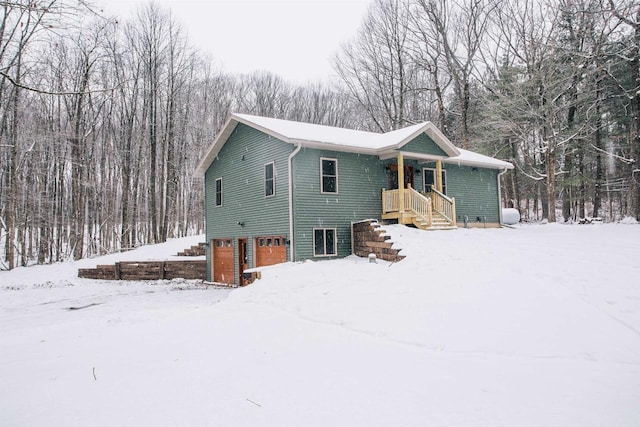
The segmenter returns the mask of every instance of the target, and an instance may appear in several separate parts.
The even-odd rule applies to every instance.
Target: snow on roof
[[[444,159],[443,162],[451,164],[457,164],[467,166],[477,166],[493,168],[508,169],[513,169],[514,167],[511,163],[497,159],[474,152],[458,148],[460,155]]]
[[[240,119],[239,121],[250,126],[257,125],[272,135],[274,132],[290,142],[313,142],[376,150],[381,145],[379,141],[383,135],[371,132],[340,128],[322,125],[299,122],[242,114],[234,114],[233,116]]]
[[[422,133],[427,134],[450,157],[443,159],[451,164],[455,158],[459,164],[481,166],[495,168],[513,168],[511,164],[455,147],[431,122],[424,122],[401,129],[385,133],[378,133],[313,124],[245,114],[232,114],[198,166],[196,173],[202,177],[238,123],[242,123],[288,143],[330,150],[354,152],[366,154],[379,155],[392,153]]]

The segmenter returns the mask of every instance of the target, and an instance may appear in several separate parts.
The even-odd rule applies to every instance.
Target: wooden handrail
[[[455,208],[455,199],[448,197],[436,189],[432,187],[432,197],[433,209],[448,220],[452,225],[456,225]]]
[[[432,203],[430,198],[425,196],[421,194],[417,191],[410,187],[405,190],[405,206],[407,206],[412,213],[417,215],[421,217],[421,219],[428,221],[429,224],[431,224],[431,215]]]
[[[428,196],[415,190],[409,186],[407,189],[398,189],[390,190],[382,189],[382,206],[383,214],[394,212],[405,212],[410,213],[429,226],[433,225],[433,211],[437,212],[453,225],[456,226],[455,200],[434,189]],[[402,206],[405,209],[401,210]]]
[[[432,185],[431,188],[431,192],[435,193],[445,200],[451,202],[449,203],[453,203],[453,198],[450,198],[443,193],[439,191]]]

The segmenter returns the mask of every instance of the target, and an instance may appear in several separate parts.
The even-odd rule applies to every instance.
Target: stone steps
[[[361,257],[367,257],[373,253],[376,257],[387,261],[396,262],[406,258],[402,255],[399,255],[400,249],[393,248],[393,243],[388,241],[391,236],[383,235],[384,231],[376,220],[371,219],[358,222],[353,224],[352,232],[353,234],[353,243],[354,247],[352,249],[354,254]]]
[[[180,252],[178,252],[177,256],[204,256],[206,253],[206,243],[202,242],[197,245],[191,247]]]

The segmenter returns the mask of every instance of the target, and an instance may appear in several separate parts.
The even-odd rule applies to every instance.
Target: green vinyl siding
[[[422,133],[399,149],[400,151],[421,154],[433,155],[446,157],[447,155],[429,136],[424,133]]]
[[[465,214],[470,222],[500,223],[499,213],[500,205],[498,193],[497,179],[498,169],[476,168],[465,166],[460,166],[444,163],[442,167],[446,170],[447,188],[447,196],[455,198],[456,206],[456,217],[459,227],[463,227]]]
[[[368,218],[379,218],[381,214],[381,189],[388,186],[388,177],[384,167],[385,163],[375,156],[303,148],[293,159],[294,183],[294,243],[296,260],[309,259],[314,258],[314,229],[336,229],[337,257],[343,257],[351,254],[351,222]],[[337,159],[338,175],[338,194],[321,194],[320,184],[321,180],[320,170],[321,158]]]
[[[207,243],[216,238],[234,238],[234,259],[236,275],[238,270],[238,259],[237,238],[248,238],[248,267],[254,267],[254,237],[280,235],[289,238],[288,181],[288,157],[295,147],[243,124],[238,124],[208,169],[205,175],[205,199],[206,233]],[[275,195],[265,196],[265,164],[274,163]],[[215,181],[222,177],[222,206],[216,206]],[[207,252],[208,276],[211,280],[211,247]],[[239,278],[235,277],[237,284]]]

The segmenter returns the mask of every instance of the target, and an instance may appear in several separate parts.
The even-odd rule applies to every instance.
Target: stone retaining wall
[[[78,273],[78,277],[83,278],[109,280],[156,280],[182,278],[192,280],[205,280],[206,276],[206,260],[190,260],[188,261],[155,261],[133,262],[119,262],[114,265],[100,265],[95,268],[87,269],[79,269]]]

